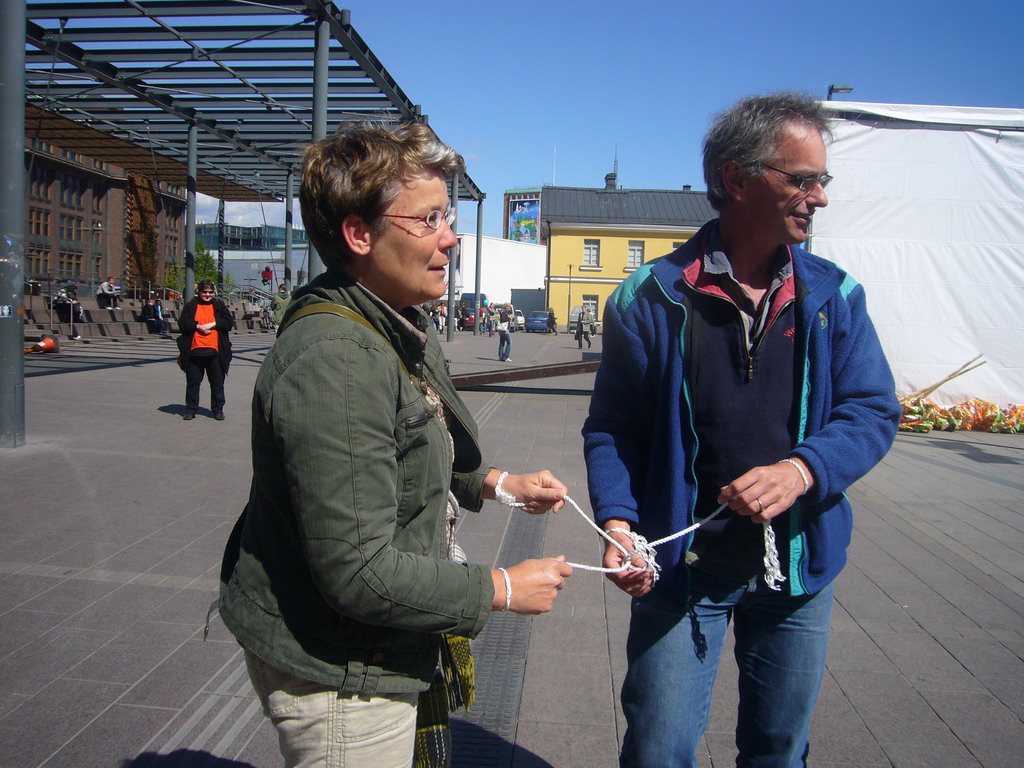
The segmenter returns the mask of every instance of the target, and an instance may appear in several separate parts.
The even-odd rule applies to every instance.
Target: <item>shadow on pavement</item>
[[[128,761],[123,762],[120,768],[255,768],[250,764],[215,756],[207,752],[188,749],[180,749],[165,755],[153,753],[144,753]]]
[[[456,714],[451,721],[453,748],[452,768],[475,768],[479,766],[515,766],[515,768],[555,768],[552,764],[529,750],[516,746],[501,736],[474,723],[461,719]]]
[[[157,410],[162,413],[174,415],[179,417],[183,415],[185,411],[185,405],[180,403],[175,403],[157,407]],[[196,412],[202,414],[203,410],[202,408]]]

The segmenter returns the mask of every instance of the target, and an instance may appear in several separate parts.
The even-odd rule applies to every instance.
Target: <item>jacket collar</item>
[[[654,263],[651,272],[669,299],[678,302],[683,301],[685,285],[683,271],[697,260],[703,258],[719,220],[715,219],[707,223],[692,237],[677,250]],[[831,295],[843,281],[846,273],[831,262],[815,255],[797,246],[789,246],[797,287],[796,291],[798,298],[816,303],[819,296]]]

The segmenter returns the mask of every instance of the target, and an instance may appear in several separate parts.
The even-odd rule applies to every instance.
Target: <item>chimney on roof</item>
[[[687,184],[682,186],[683,191],[692,191],[692,185]]]
[[[606,174],[605,179],[605,190],[615,190],[617,187],[617,175],[615,172]]]

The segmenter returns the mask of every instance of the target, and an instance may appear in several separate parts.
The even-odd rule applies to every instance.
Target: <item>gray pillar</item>
[[[482,309],[482,303],[479,299],[481,291],[482,253],[483,227],[483,211],[482,206],[485,195],[482,195],[478,203],[477,216],[477,229],[475,263],[475,285],[474,289],[479,303]],[[474,335],[480,335],[480,308],[477,311],[477,322],[474,323]]]
[[[291,289],[294,285],[292,275],[293,224],[293,193],[294,173],[289,171],[286,178],[285,221],[284,270],[283,282]]]
[[[223,295],[224,277],[224,250],[225,234],[226,230],[225,219],[225,201],[221,198],[218,205],[218,216],[217,220],[218,226],[218,259],[217,263],[218,291]]]
[[[327,98],[329,59],[330,28],[326,19],[321,19],[317,22],[314,57],[312,136],[313,141],[326,137],[327,133]],[[308,279],[312,279],[325,270],[323,263],[311,242],[308,249]]]
[[[459,256],[459,248],[458,243],[448,251],[449,260],[448,283],[446,329],[446,340],[450,342],[454,340],[455,328],[455,274]],[[458,174],[454,174],[450,182],[450,205],[457,218],[459,189]]]
[[[0,233],[4,239],[0,243],[0,448],[14,448],[25,444],[23,295],[24,285],[25,158],[24,96],[26,7],[23,2],[5,3],[4,22],[0,38],[8,41],[0,46],[0,114],[4,115],[3,125],[0,129]]]
[[[194,123],[189,125],[187,148],[186,210],[185,247],[185,280],[183,290],[183,297],[185,302],[191,301],[195,293],[195,260],[196,218],[197,166],[198,142],[198,129]]]

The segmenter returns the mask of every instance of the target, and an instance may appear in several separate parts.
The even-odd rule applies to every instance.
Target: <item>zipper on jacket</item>
[[[763,330],[760,336],[748,354],[747,382],[749,382],[754,376],[756,358],[760,347],[768,333],[784,312],[790,305],[795,303],[795,299],[788,299],[778,310],[775,316]]]
[[[652,274],[653,280],[664,297],[669,303],[678,307],[682,313],[682,323],[679,342],[683,370],[682,383],[683,397],[686,404],[687,421],[693,440],[693,449],[689,458],[688,466],[689,476],[693,489],[693,493],[687,509],[687,526],[692,525],[695,519],[696,502],[699,490],[696,469],[696,459],[699,452],[699,440],[693,419],[693,406],[687,374],[687,366],[693,351],[688,350],[685,342],[690,324],[690,301],[688,297],[685,303],[675,299],[670,295],[656,275]],[[685,540],[687,551],[693,538],[692,532]]]

